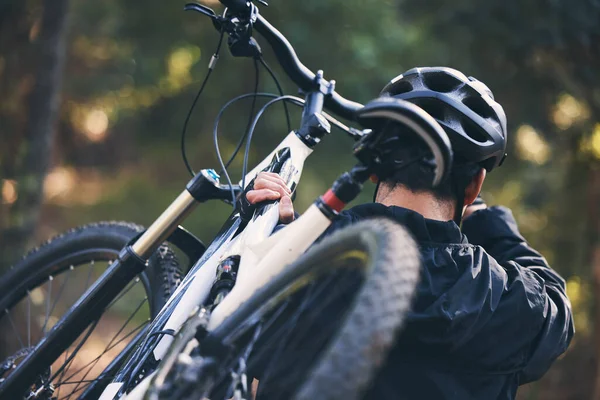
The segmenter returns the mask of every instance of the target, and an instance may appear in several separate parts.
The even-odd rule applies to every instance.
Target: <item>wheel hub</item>
[[[28,393],[24,394],[23,399],[30,400],[38,399],[41,400],[53,400],[54,386],[50,383],[48,381],[51,375],[51,370],[49,367],[44,373],[38,377],[33,385],[29,389]],[[6,374],[15,369],[19,361],[31,353],[34,349],[34,347],[28,347],[20,350],[11,356],[5,359],[3,363],[0,366],[0,385],[4,382]]]

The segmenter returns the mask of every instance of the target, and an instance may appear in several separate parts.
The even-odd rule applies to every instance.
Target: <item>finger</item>
[[[278,179],[282,179],[280,175],[277,173],[265,171],[263,171],[259,173],[259,175],[263,175],[267,177],[270,177]]]
[[[281,196],[285,196],[290,194],[289,189],[284,185],[279,182],[275,182],[264,178],[265,177],[257,177],[254,183],[254,189],[267,189],[278,192]]]
[[[291,192],[287,185],[286,181],[279,175],[274,173],[266,172],[262,172],[256,177],[259,179],[272,182],[284,188],[288,192],[292,193]]]
[[[279,210],[280,222],[285,223],[291,223],[294,219],[294,210],[292,201],[289,196],[285,196],[281,198],[279,205]]]
[[[262,172],[258,174],[257,178],[263,179],[277,184],[280,185],[285,188],[287,192],[291,193],[290,189],[289,189],[285,180],[279,175],[275,173],[267,172]]]
[[[246,195],[247,200],[252,204],[255,204],[263,201],[272,200],[278,200],[281,196],[279,192],[268,189],[260,189],[258,190],[253,190],[249,191]]]

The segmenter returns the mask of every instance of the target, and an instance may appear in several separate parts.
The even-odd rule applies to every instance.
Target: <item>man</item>
[[[374,203],[357,206],[341,214],[327,233],[366,218],[385,216],[400,223],[410,231],[419,245],[422,258],[422,274],[413,308],[384,368],[380,372],[366,398],[389,399],[514,399],[519,385],[539,379],[559,355],[565,351],[574,333],[571,309],[563,279],[549,267],[545,259],[529,246],[520,233],[509,209],[502,207],[489,207],[477,199],[487,173],[502,163],[506,146],[506,116],[485,84],[449,68],[415,68],[398,77],[384,88],[382,95],[397,97],[417,104],[434,117],[447,132],[455,154],[455,161],[449,178],[437,188],[430,188],[432,170],[426,146],[410,133],[397,131],[393,152],[398,164],[422,154],[422,159],[379,179]],[[247,196],[250,202],[279,199],[281,222],[293,221],[294,213],[289,190],[277,174],[262,173]]]

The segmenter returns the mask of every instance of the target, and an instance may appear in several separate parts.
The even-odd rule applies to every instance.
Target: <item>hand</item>
[[[291,192],[282,178],[277,174],[269,172],[260,172],[255,179],[253,190],[248,191],[246,195],[247,200],[252,204],[254,204],[268,200],[279,200],[279,214],[280,222],[284,223],[288,223],[294,220],[294,213],[293,204],[291,198]]]

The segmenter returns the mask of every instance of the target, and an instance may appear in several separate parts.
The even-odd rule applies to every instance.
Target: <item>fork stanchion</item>
[[[200,203],[210,200],[227,200],[231,201],[231,190],[228,185],[220,185],[218,173],[211,169],[206,169],[201,171],[192,178],[187,185],[186,188],[175,200],[142,235],[142,236],[131,245],[133,252],[139,257],[146,260],[173,232],[197,206]],[[239,192],[239,188],[234,188],[234,193]]]

